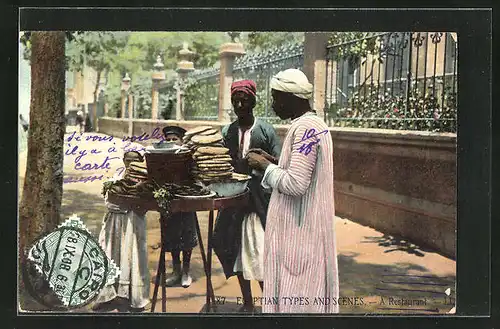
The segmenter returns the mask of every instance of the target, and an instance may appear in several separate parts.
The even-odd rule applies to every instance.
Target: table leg
[[[207,290],[207,295],[210,295],[212,300],[213,304],[215,304],[215,299],[213,287],[211,281],[208,280],[208,277],[209,269],[207,261],[201,233],[201,231],[198,220],[196,220],[196,226],[197,234],[199,242],[199,246],[201,253],[204,268],[206,277],[207,277],[207,282],[209,285],[209,290]]]
[[[207,294],[206,299],[207,311],[210,312],[211,308],[211,304],[210,295],[208,294],[209,290],[212,286],[211,278],[212,256],[212,248],[213,230],[214,214],[214,210],[210,210],[209,215],[208,237],[207,246],[207,268],[208,266],[207,273]]]
[[[163,262],[162,281],[162,312],[166,313],[166,278],[165,253],[162,253],[161,257],[162,257]]]
[[[165,261],[164,254],[165,254],[163,246],[162,245],[160,252],[159,262],[158,264],[157,275],[156,275],[154,291],[152,301],[151,312],[154,312],[156,303],[157,301],[158,289],[160,284],[160,280],[162,280],[165,275],[165,264],[164,259]]]

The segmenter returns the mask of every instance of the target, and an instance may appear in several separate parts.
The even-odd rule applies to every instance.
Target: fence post
[[[220,56],[220,69],[218,113],[218,122],[226,122],[230,121],[230,112],[232,108],[230,93],[230,87],[233,81],[233,67],[235,58],[245,54],[245,53],[242,43],[226,43],[221,46],[219,54]]]
[[[177,91],[176,95],[177,99],[176,106],[176,120],[184,120],[184,101],[185,83],[187,76],[189,72],[194,71],[194,63],[190,59],[195,53],[188,48],[188,44],[184,42],[183,47],[179,52],[179,56],[180,60],[177,64],[177,69],[178,77],[176,91]]]
[[[326,84],[325,82],[327,78],[326,69],[326,54],[330,33],[320,32],[305,32],[304,47],[304,72],[314,87],[312,102],[311,103],[311,107],[316,110],[318,115],[322,118],[324,117],[324,108],[326,93]]]
[[[159,95],[159,89],[160,85],[165,79],[164,65],[162,62],[160,55],[157,56],[157,61],[154,65],[154,70],[152,74],[152,96],[151,115],[151,119],[156,120],[158,119]]]

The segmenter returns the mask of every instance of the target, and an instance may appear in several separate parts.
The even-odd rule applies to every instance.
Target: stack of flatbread
[[[145,162],[132,162],[127,169],[124,174],[123,178],[113,183],[112,187],[110,188],[110,192],[116,194],[140,197],[151,197],[154,187],[152,182],[148,181],[147,167]]]
[[[128,169],[126,170],[124,175],[124,179],[133,183],[139,183],[147,180],[148,178],[147,166],[145,162],[131,162]]]
[[[183,143],[192,150],[196,151],[198,147],[208,146],[215,147],[223,147],[222,138],[220,134],[217,130],[209,126],[200,126],[187,131],[184,136]]]
[[[223,136],[216,130],[209,126],[205,126],[195,128],[186,132],[183,142],[195,152],[193,153],[194,165],[192,171],[194,178],[207,183],[225,180],[231,178],[234,169],[231,163],[231,158],[229,154],[229,150],[223,146]]]

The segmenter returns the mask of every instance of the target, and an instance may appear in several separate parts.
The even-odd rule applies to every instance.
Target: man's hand
[[[277,164],[278,162],[278,160],[274,157],[269,154],[263,150],[258,148],[253,148],[248,151],[248,153],[254,153],[258,154],[262,156],[272,163]]]
[[[271,162],[267,158],[262,155],[258,154],[254,152],[249,152],[246,157],[248,159],[248,163],[251,168],[256,169],[261,171],[265,171],[267,167]]]

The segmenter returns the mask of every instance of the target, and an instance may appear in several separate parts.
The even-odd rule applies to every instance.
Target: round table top
[[[248,188],[245,192],[234,196],[226,197],[216,197],[201,199],[190,199],[176,198],[171,201],[171,205],[170,212],[174,213],[181,212],[190,212],[216,210],[234,207],[242,207],[247,205],[249,201],[249,192]],[[136,209],[144,211],[159,211],[159,208],[155,199],[151,199],[147,200],[132,196],[109,194],[108,197],[108,201],[125,207],[132,210]]]

